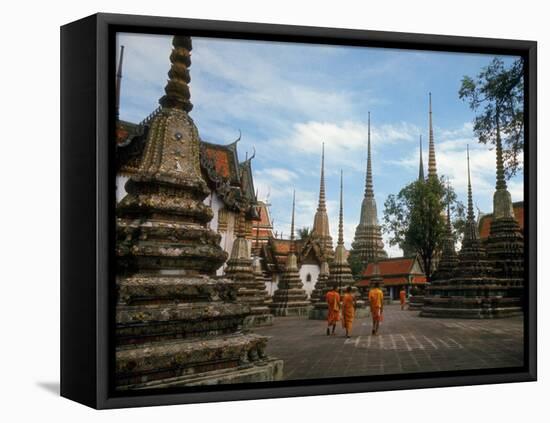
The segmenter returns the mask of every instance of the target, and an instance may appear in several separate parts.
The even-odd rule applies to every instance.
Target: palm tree
[[[308,238],[311,232],[311,231],[309,227],[304,227],[300,229],[298,229],[297,234],[298,239],[304,239]]]

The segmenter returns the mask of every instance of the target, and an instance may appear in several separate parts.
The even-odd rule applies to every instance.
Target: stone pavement
[[[266,350],[269,355],[284,360],[284,379],[304,379],[330,377],[389,374],[522,366],[523,362],[523,317],[487,320],[445,319],[420,318],[417,311],[401,311],[399,305],[385,306],[384,317],[378,336],[371,336],[371,318],[361,318],[354,321],[352,338],[346,340],[342,326],[337,325],[336,336],[326,336],[326,322],[293,317],[275,317],[274,326],[254,329],[256,333],[271,337]]]

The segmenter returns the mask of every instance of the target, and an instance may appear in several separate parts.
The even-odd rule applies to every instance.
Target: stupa
[[[250,306],[251,313],[245,320],[244,327],[265,326],[273,325],[273,317],[266,303],[267,295],[264,282],[258,283],[257,276],[254,272],[253,263],[250,253],[249,244],[246,235],[245,211],[249,205],[243,205],[238,216],[236,238],[233,244],[230,258],[227,263],[227,267],[225,270],[226,277],[232,280],[237,287],[237,302]]]
[[[340,196],[339,215],[338,240],[333,260],[329,264],[330,274],[327,282],[328,288],[336,287],[342,296],[347,286],[352,287],[352,293],[357,297],[355,317],[364,317],[367,313],[365,306],[365,302],[360,298],[359,293],[352,275],[350,267],[347,260],[343,233],[344,229],[343,224],[343,173],[341,170],[340,181]]]
[[[313,307],[309,314],[309,318],[312,319],[319,320],[326,319],[328,314],[328,306],[326,300],[326,295],[330,288],[328,284],[329,274],[330,272],[328,263],[325,259],[321,264],[320,271],[318,278],[313,291],[312,291],[310,299]]]
[[[329,222],[326,205],[326,192],[325,188],[324,165],[325,151],[323,142],[322,147],[319,196],[318,205],[314,218],[313,226],[310,237],[312,241],[317,242],[319,245],[323,256],[330,260],[332,259],[334,253],[332,239],[331,234],[330,236]]]
[[[490,232],[486,246],[489,259],[492,263],[494,270],[494,274],[497,278],[505,279],[508,287],[508,295],[522,300],[524,281],[524,240],[518,223],[515,217],[511,197],[507,187],[504,171],[501,136],[499,127],[497,127],[496,142],[496,188],[493,199],[493,217],[490,228]]]
[[[206,226],[213,216],[211,208],[203,202],[209,192],[200,170],[198,130],[188,113],[192,110],[189,87],[191,39],[185,36],[174,36],[170,60],[172,64],[159,111],[152,117],[145,150],[139,164],[139,171],[132,174],[125,187],[127,194],[117,205],[116,237],[117,291],[115,339],[116,352],[114,374],[116,390],[129,390],[231,383],[272,381],[281,379],[283,362],[266,356],[267,337],[241,331],[245,320],[250,314],[250,306],[236,302],[236,288],[229,279],[216,279],[213,275],[228,257],[220,246],[220,236]]]
[[[495,272],[489,260],[485,249],[480,239],[473,209],[472,191],[470,174],[469,155],[468,151],[468,205],[467,218],[462,246],[458,258],[458,264],[453,276],[445,284],[442,280],[430,297],[425,303],[421,313],[423,317],[442,317],[485,318],[505,317],[517,314],[521,309],[518,299],[509,297],[506,280],[493,277]]]
[[[361,207],[360,221],[356,228],[355,235],[349,257],[349,261],[352,266],[353,271],[357,272],[356,276],[360,276],[363,271],[367,266],[369,262],[387,258],[387,254],[384,249],[384,245],[382,239],[381,229],[378,222],[376,201],[374,195],[372,170],[371,147],[370,112],[368,114],[368,141],[367,166],[364,196]]]
[[[290,250],[286,260],[285,269],[278,283],[278,288],[273,295],[273,300],[270,306],[272,313],[276,316],[308,316],[311,305],[306,292],[303,288],[303,285],[299,273],[295,249],[294,230],[295,202],[295,192],[293,195],[291,227]]]
[[[446,296],[449,288],[449,281],[454,275],[457,269],[459,261],[455,248],[455,242],[452,230],[450,211],[450,204],[447,205],[446,229],[445,238],[443,244],[441,255],[438,267],[432,276],[430,284],[426,289],[426,293],[423,304],[419,307],[427,307],[427,310],[433,306],[433,302],[437,303],[440,296]],[[420,316],[424,316],[423,311]]]

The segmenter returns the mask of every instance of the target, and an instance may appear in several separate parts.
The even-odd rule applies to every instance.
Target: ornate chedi
[[[446,282],[441,282],[424,305],[421,315],[425,317],[448,317],[485,318],[504,317],[517,314],[521,309],[518,298],[510,298],[505,280],[493,277],[494,271],[489,260],[485,249],[480,239],[473,209],[472,193],[468,152],[468,209],[464,235],[456,269],[453,276]]]
[[[344,247],[343,224],[343,173],[341,170],[340,181],[340,196],[339,215],[338,236],[338,240],[333,260],[329,264],[330,274],[327,283],[329,288],[336,286],[338,289],[341,295],[343,295],[344,291],[348,286],[352,287],[352,293],[358,297],[356,305],[356,317],[362,317],[366,315],[365,302],[361,299],[359,299],[358,289],[352,276],[351,270],[347,260],[345,246]]]
[[[244,321],[250,314],[250,306],[235,302],[236,293],[232,281],[211,277],[228,256],[219,246],[220,236],[206,227],[212,216],[211,208],[203,202],[209,192],[200,171],[198,130],[188,114],[192,107],[188,85],[191,43],[190,37],[175,36],[170,60],[172,64],[164,97],[160,99],[161,108],[151,120],[146,147],[137,172],[133,173],[126,185],[127,195],[118,203],[116,232],[117,278],[115,385],[118,390],[219,384],[279,380],[282,376],[282,361],[268,358],[265,353],[267,337],[241,332]]]
[[[328,284],[330,271],[328,262],[325,259],[321,264],[319,276],[310,297],[313,307],[309,314],[309,319],[318,319],[316,320],[326,319],[328,312],[328,306],[326,302],[326,295],[330,288]]]
[[[325,179],[324,174],[324,144],[323,142],[322,149],[320,184],[318,206],[314,218],[313,226],[310,237],[312,241],[316,241],[320,246],[323,255],[329,260],[333,257],[333,249],[332,238],[330,234],[329,222],[326,205]]]
[[[357,274],[354,276],[360,276],[362,272],[367,266],[369,262],[382,259],[387,258],[387,254],[384,249],[384,245],[382,239],[381,229],[378,223],[377,211],[377,207],[374,195],[372,170],[371,147],[370,112],[368,114],[368,144],[367,167],[364,196],[361,207],[361,212],[359,224],[356,228],[355,235],[349,259],[353,269]]]
[[[489,259],[492,263],[495,277],[508,280],[510,296],[522,298],[524,281],[524,241],[519,224],[515,218],[511,196],[507,188],[504,172],[501,137],[499,128],[497,126],[496,149],[496,189],[493,199],[493,215],[486,247]]]
[[[455,242],[452,230],[450,212],[450,206],[448,202],[447,208],[446,229],[445,238],[443,244],[442,251],[438,267],[432,276],[430,284],[427,288],[423,304],[419,307],[427,307],[427,311],[431,307],[434,300],[437,303],[439,296],[446,294],[446,291],[449,287],[449,281],[454,275],[458,266],[459,261],[455,248]],[[424,316],[423,312],[421,312],[421,316]],[[436,296],[435,300],[432,299]]]
[[[238,217],[236,238],[233,244],[230,259],[228,260],[225,272],[226,277],[232,280],[237,287],[237,302],[250,306],[251,314],[245,319],[244,326],[248,327],[273,325],[273,317],[266,303],[268,296],[263,281],[259,285],[257,276],[254,272],[253,263],[250,253],[249,244],[246,238],[245,217],[245,211],[249,206],[244,206],[240,212]]]
[[[272,312],[275,316],[307,316],[310,308],[310,303],[306,292],[303,288],[297,264],[297,258],[295,252],[294,227],[295,201],[295,192],[293,196],[291,229],[290,246],[290,250],[286,260],[285,269],[278,283],[278,289],[274,292],[272,302],[270,305]]]

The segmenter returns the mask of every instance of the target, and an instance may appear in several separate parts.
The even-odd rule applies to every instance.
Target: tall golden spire
[[[313,236],[320,240],[321,246],[324,251],[330,255],[332,251],[332,239],[330,235],[329,224],[326,206],[325,179],[324,168],[324,142],[322,145],[321,168],[320,177],[319,200],[317,210],[314,217],[312,232],[312,236]]]
[[[371,198],[374,197],[373,186],[372,168],[371,149],[371,141],[370,118],[370,110],[368,113],[368,141],[367,164],[366,180],[365,187],[365,197]]]
[[[174,36],[172,43],[174,47],[170,56],[171,68],[168,73],[169,79],[165,87],[165,91],[166,95],[161,98],[159,102],[163,107],[180,109],[189,112],[192,110],[193,106],[190,100],[190,92],[189,88],[190,76],[188,68],[191,66],[191,51],[192,47],[191,38],[187,36]]]
[[[419,173],[418,180],[420,181],[424,181],[425,178],[424,175],[423,159],[422,154],[422,135],[420,135],[419,140]]]
[[[428,173],[428,177],[437,177],[436,161],[435,152],[434,136],[433,131],[432,105],[432,96],[430,91],[429,96],[429,152]]]

